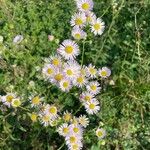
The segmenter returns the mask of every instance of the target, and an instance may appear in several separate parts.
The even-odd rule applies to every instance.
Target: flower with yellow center
[[[67,123],[65,123],[61,125],[58,129],[59,130],[57,130],[60,135],[65,136],[69,133],[69,127]]]
[[[95,95],[99,93],[100,93],[101,88],[99,83],[97,81],[93,81],[89,83],[86,87],[88,91],[89,92]]]
[[[54,73],[54,66],[53,66],[50,64],[45,64],[42,70],[43,75],[47,78],[48,77],[52,77]]]
[[[81,103],[82,101],[83,103],[90,102],[93,98],[94,100],[94,95],[92,93],[88,92],[83,92],[80,96]]]
[[[60,64],[60,60],[58,58],[54,58],[52,61],[52,64],[55,66],[59,66]]]
[[[57,108],[55,106],[51,105],[50,107],[49,105],[48,112],[50,115],[56,115],[57,113]]]
[[[71,84],[70,80],[66,79],[63,79],[60,83],[60,89],[65,92],[65,91],[68,92],[71,88],[72,87]]]
[[[40,104],[41,100],[39,96],[36,96],[32,98],[31,101],[31,105],[32,107],[37,106]]]
[[[7,95],[3,96],[1,96],[1,100],[5,106],[6,105],[8,107],[10,107],[13,99],[16,98],[16,95],[12,93],[7,93]]]
[[[102,69],[99,69],[98,74],[99,74],[101,78],[106,78],[110,76],[111,74],[111,70],[110,69],[106,67],[102,67]]]
[[[97,73],[97,69],[95,68],[96,67],[91,64],[90,63],[88,67],[86,67],[86,71],[89,78],[94,79],[92,78],[96,78]]]
[[[18,107],[22,104],[21,103],[20,99],[13,99],[11,103],[13,107]]]
[[[96,136],[100,139],[104,138],[106,135],[106,131],[102,128],[98,128],[96,131]]]
[[[38,121],[37,120],[38,115],[36,113],[32,113],[30,116],[31,120],[34,122]]]
[[[71,144],[76,143],[77,139],[78,138],[74,136],[70,136],[69,141]]]
[[[92,10],[93,9],[93,5],[94,5],[92,0],[77,0],[77,7],[79,10],[79,11],[83,12],[87,12]]]
[[[72,114],[67,111],[66,111],[63,116],[64,121],[69,122],[72,118]]]
[[[89,119],[84,115],[80,115],[82,116],[79,116],[78,120],[81,125],[85,128],[89,125]]]
[[[81,27],[85,26],[86,21],[86,17],[84,13],[82,12],[78,12],[80,13],[76,13],[76,14],[72,16],[71,22],[70,20],[71,26],[73,26]]]
[[[60,82],[63,78],[63,74],[61,73],[57,73],[56,75],[55,73],[54,79],[58,82]]]
[[[40,115],[40,119],[41,123],[45,126],[48,126],[50,122],[50,115],[46,114],[40,114],[39,117]]]
[[[6,98],[6,102],[11,103],[12,101],[15,97],[12,95],[7,95]]]
[[[88,114],[96,114],[100,109],[99,102],[95,99],[91,100],[91,101],[86,103],[85,106],[86,110]]]
[[[93,12],[87,11],[89,12],[85,12],[86,16],[86,23],[89,24],[90,24],[96,20],[96,16]]]
[[[79,55],[79,46],[73,41],[69,39],[68,40],[64,40],[60,46],[59,50],[58,48],[58,53],[66,59],[68,60],[72,60],[77,56]]]
[[[96,35],[101,35],[104,31],[105,27],[105,23],[99,18],[95,19],[97,20],[92,21],[91,25],[92,23],[91,27],[91,31]]]

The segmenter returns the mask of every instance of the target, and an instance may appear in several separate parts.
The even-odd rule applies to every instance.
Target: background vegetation
[[[112,72],[111,78],[115,82],[115,86],[106,86],[99,98],[101,101],[101,112],[96,116],[90,118],[91,122],[84,137],[84,149],[91,150],[146,150],[150,149],[149,131],[150,117],[149,109],[150,91],[150,26],[150,7],[149,0],[95,0],[94,12],[98,15],[102,17],[106,24],[106,28],[104,34],[100,37],[95,37],[89,33],[85,49],[84,64],[93,63],[98,67],[107,66],[111,68]],[[69,110],[73,109],[76,102],[72,95],[66,95],[57,90],[41,78],[41,73],[39,70],[43,64],[43,59],[55,52],[59,45],[59,41],[61,42],[65,39],[70,38],[71,28],[69,23],[71,16],[75,11],[75,5],[72,0],[0,0],[0,33],[4,38],[3,43],[0,43],[0,94],[4,94],[11,90],[16,92],[25,97],[24,101],[27,101],[30,94],[35,92],[41,94],[46,97],[48,103],[51,101],[53,96],[56,100],[55,103],[64,107]],[[38,124],[32,124],[29,117],[24,110],[15,111],[10,109],[5,111],[1,105],[0,118],[0,149],[5,150],[26,150],[30,149],[37,150],[45,150],[58,149],[63,143],[63,139],[55,132],[55,128],[45,128]],[[107,132],[107,136],[103,141],[99,142],[91,129],[96,127],[102,121]],[[24,40],[18,45],[13,44],[13,38],[19,34],[24,35]],[[50,34],[54,35],[56,39],[52,42],[48,41],[47,36]],[[30,81],[34,81],[35,85],[33,88],[29,86]],[[63,145],[61,149],[67,149]],[[83,112],[82,108],[78,113]],[[80,46],[82,52],[82,43]],[[78,104],[75,106],[78,108]]]

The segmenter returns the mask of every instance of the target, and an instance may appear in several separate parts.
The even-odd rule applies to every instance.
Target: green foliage
[[[111,77],[115,84],[114,86],[104,84],[104,88],[99,97],[101,104],[101,112],[95,117],[89,115],[91,122],[84,136],[84,149],[99,150],[118,150],[122,149],[129,150],[146,150],[150,149],[149,131],[150,117],[149,111],[150,89],[150,46],[149,42],[150,36],[150,5],[148,0],[121,0],[117,1],[113,0],[95,0],[95,5],[94,10],[97,15],[102,17],[106,24],[106,28],[104,34],[100,37],[95,37],[91,34],[87,37],[85,48],[84,64],[93,63],[99,67],[106,65],[111,68],[113,73]],[[0,33],[4,38],[4,42],[0,44],[0,95],[8,92],[6,91],[15,91],[24,97],[24,106],[28,106],[27,104],[28,96],[34,92],[44,96],[47,102],[53,102],[54,100],[57,105],[61,106],[60,110],[64,108],[70,110],[79,108],[77,97],[71,94],[65,94],[49,84],[41,78],[41,70],[39,70],[43,65],[43,59],[53,54],[59,46],[59,41],[70,38],[71,29],[69,23],[71,16],[75,11],[75,5],[72,0],[13,0],[9,1],[5,0],[0,0]],[[12,109],[0,111],[0,149],[5,150],[25,150],[29,149],[40,150],[47,150],[58,149],[62,144],[62,149],[67,148],[63,145],[63,139],[55,132],[55,128],[44,128],[37,123],[32,124],[29,117],[24,109],[13,110]],[[100,142],[95,135],[95,128],[102,123],[107,132],[107,137]],[[18,34],[24,35],[24,40],[18,45],[13,44],[13,38]],[[48,34],[54,35],[55,39],[53,42],[48,41]],[[35,86],[30,88],[29,82],[34,80]],[[83,44],[80,44],[81,52]],[[78,112],[84,112],[82,109]]]

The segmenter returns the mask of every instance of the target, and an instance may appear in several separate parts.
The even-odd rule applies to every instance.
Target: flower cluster
[[[45,79],[55,85],[59,88],[64,92],[68,92],[74,87],[78,88],[83,92],[79,94],[79,99],[88,114],[95,114],[99,112],[100,108],[100,102],[96,99],[96,95],[100,93],[101,89],[101,85],[97,80],[101,78],[103,80],[111,75],[111,71],[107,67],[97,68],[94,65],[90,64],[86,66],[82,64],[81,65],[77,62],[76,58],[80,53],[79,45],[77,44],[76,40],[86,39],[87,35],[83,30],[86,25],[90,25],[91,31],[96,35],[101,35],[103,32],[105,27],[104,23],[101,19],[96,17],[96,16],[92,11],[94,4],[92,0],[76,0],[77,9],[78,11],[72,17],[70,23],[73,28],[72,33],[74,40],[70,39],[67,39],[62,42],[57,50],[57,54],[53,55],[46,59],[45,58],[45,63],[42,72]],[[71,119],[71,114],[67,112],[64,115],[63,119],[69,121],[62,124],[58,129],[59,134],[65,137],[66,144],[67,144],[69,149],[73,150],[77,150],[82,148],[82,139],[83,127],[87,127],[88,120],[85,116],[81,116],[77,119]],[[99,129],[95,134],[100,137],[100,132]]]
[[[95,14],[92,12],[94,4],[92,0],[75,0],[76,2],[77,7],[77,11],[72,17],[70,23],[73,28],[72,33],[73,38],[77,40],[84,39],[85,39],[87,35],[83,30],[84,27],[89,26],[90,26],[91,30],[94,34],[95,35],[101,35],[103,32],[105,28],[105,24],[102,20],[101,18],[97,18]]]
[[[71,114],[67,112],[67,113],[64,114],[64,120],[66,120],[66,122],[62,124],[62,125],[58,127],[58,133],[65,138],[66,143],[68,147],[68,149],[73,150],[78,150],[82,149],[83,145],[82,142],[83,136],[83,132],[84,128],[86,128],[88,126],[89,122],[88,118],[84,115],[79,116],[78,118],[74,117],[73,118],[70,116]]]
[[[41,97],[37,95],[30,98],[31,107],[34,108],[34,113],[33,111],[31,115],[30,113],[31,120],[34,122],[38,121],[36,120],[38,119],[41,123],[42,124],[45,126],[53,126],[53,123],[58,120],[59,116],[58,114],[58,110],[56,106],[53,104],[49,105],[51,104],[45,104],[44,101],[44,97]]]
[[[21,105],[21,101],[19,97],[16,97],[18,96],[14,93],[7,93],[6,95],[2,96],[0,96],[0,101],[6,106],[10,108],[10,107],[14,107],[15,108],[20,106]]]
[[[86,40],[87,34],[84,30],[86,26],[90,26],[91,31],[96,35],[100,35],[104,32],[105,25],[101,18],[97,18],[95,14],[92,12],[94,4],[92,0],[76,0],[77,11],[72,17],[70,23],[73,28],[71,33],[74,40],[70,39],[64,40],[59,46],[56,54],[45,59],[45,63],[42,69],[42,73],[45,80],[51,83],[56,86],[64,92],[68,92],[74,87],[80,91],[78,95],[81,103],[84,107],[86,111],[89,115],[97,114],[100,109],[100,103],[96,97],[100,93],[101,89],[101,84],[97,81],[107,79],[111,74],[111,70],[106,67],[98,68],[91,64],[87,65],[79,64],[77,61],[77,57],[80,53],[79,44],[78,46],[77,41],[82,39]],[[65,138],[68,149],[73,150],[80,150],[83,146],[82,142],[84,129],[89,125],[89,120],[85,115],[81,115],[77,118],[67,111],[64,112],[62,118],[60,110],[53,104],[46,104],[43,97],[36,95],[29,97],[30,107],[32,111],[28,110],[30,117],[33,122],[38,121],[45,126],[55,126],[58,122],[59,126],[57,129],[58,133]],[[8,93],[5,95],[0,97],[1,102],[8,107],[21,107],[21,101],[17,94],[13,93]],[[105,130],[101,128],[96,129],[96,134],[99,139],[103,138],[106,134]],[[19,44],[23,40],[23,36],[19,35],[15,37],[13,43]],[[49,41],[53,41],[54,37],[51,35],[48,36]],[[30,82],[30,86],[34,85],[34,82]]]

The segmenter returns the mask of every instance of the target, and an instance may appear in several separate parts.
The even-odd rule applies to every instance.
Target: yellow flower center
[[[72,116],[71,118],[71,114],[65,114],[64,116],[64,120],[67,121],[71,120]]]
[[[96,74],[96,69],[92,68],[89,69],[89,70],[92,75]]]
[[[102,71],[101,74],[101,76],[107,76],[107,72],[106,71]]]
[[[91,88],[94,92],[97,88],[96,85],[92,85]]]
[[[89,107],[90,109],[94,109],[95,107],[95,105],[94,104],[90,104]]]
[[[69,84],[68,82],[64,82],[63,85],[64,88],[68,88]]]
[[[12,102],[13,101],[11,100],[15,98],[11,95],[7,95],[9,96],[6,96],[6,101],[10,103]]]
[[[77,142],[76,141],[76,138],[73,136],[70,137],[70,142],[73,143]]]
[[[56,107],[51,107],[50,106],[49,111],[51,114],[56,114],[57,112],[57,111]]]
[[[76,39],[80,39],[81,38],[81,34],[77,33],[76,32],[75,37]]]
[[[94,25],[94,29],[97,30],[99,30],[101,27],[101,25],[97,23]]]
[[[76,18],[75,23],[77,25],[82,25],[83,23],[82,19],[80,18]]]
[[[77,80],[78,83],[83,83],[84,81],[83,77],[81,76],[82,77],[78,77]]]
[[[83,3],[82,5],[82,9],[87,10],[89,9],[90,5],[87,3]]]
[[[55,58],[54,58],[52,62],[53,65],[58,66],[60,63],[59,59]]]
[[[40,103],[40,98],[37,96],[32,99],[32,104],[37,105]]]
[[[44,115],[46,116],[43,116],[43,120],[46,122],[50,121],[49,120],[49,116],[48,115]]]
[[[63,133],[67,134],[69,131],[70,130],[66,127],[64,128],[63,129]]]
[[[49,75],[53,73],[53,69],[52,68],[48,68],[47,71],[47,72]]]
[[[83,98],[87,101],[90,101],[91,99],[91,97],[90,96],[86,96]]]
[[[19,107],[21,104],[20,100],[18,99],[14,100],[14,101],[12,105],[15,107]]]
[[[75,144],[72,146],[73,150],[77,150],[79,148],[77,144]]]
[[[37,121],[37,115],[34,113],[32,113],[30,117],[33,122]]]
[[[67,75],[69,75],[69,76],[73,75],[73,71],[70,69],[68,70],[67,71]]]
[[[98,138],[99,137],[103,136],[103,132],[102,131],[98,131],[97,134]]]
[[[76,133],[80,132],[78,131],[80,130],[76,127],[72,129],[74,130],[73,131]]]
[[[71,46],[66,46],[65,51],[66,53],[71,54],[73,51],[73,47]]]
[[[61,73],[57,73],[59,74],[56,74],[54,78],[56,79],[54,80],[61,81],[63,79],[63,75]]]

